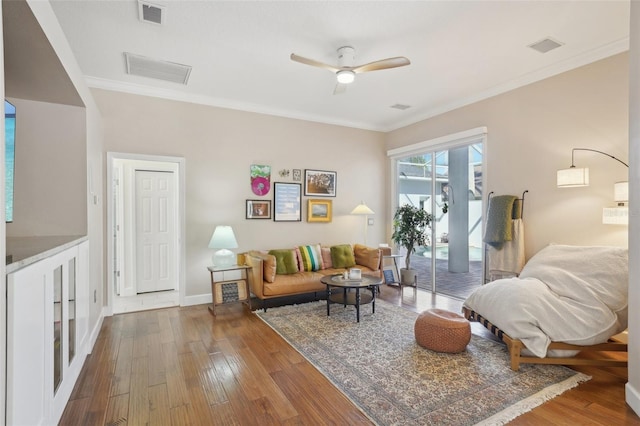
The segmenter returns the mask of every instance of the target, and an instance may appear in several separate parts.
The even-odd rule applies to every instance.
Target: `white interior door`
[[[177,246],[176,201],[175,177],[173,172],[157,171],[135,170],[135,197],[136,285],[137,294],[142,293],[169,290],[175,290],[177,286],[177,270],[176,266]]]

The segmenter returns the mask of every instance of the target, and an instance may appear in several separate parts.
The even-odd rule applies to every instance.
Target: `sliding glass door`
[[[434,151],[428,151],[396,159],[395,166],[397,173],[396,190],[398,207],[407,204],[421,208],[433,215],[428,245],[417,248],[411,259],[411,267],[417,270],[419,288],[459,298],[465,298],[474,289],[482,284],[482,229],[483,207],[482,196],[483,162],[483,142],[479,140]],[[404,254],[403,249],[399,249],[399,253]]]

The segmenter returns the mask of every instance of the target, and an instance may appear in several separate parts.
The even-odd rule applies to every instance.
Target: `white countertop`
[[[38,261],[54,255],[76,245],[78,245],[89,238],[86,236],[43,236],[41,237],[7,237],[6,242],[7,263],[6,274],[11,273],[23,268]]]

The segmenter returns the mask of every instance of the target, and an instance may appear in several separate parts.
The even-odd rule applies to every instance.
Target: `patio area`
[[[436,259],[436,292],[442,294],[459,299],[466,299],[474,290],[482,285],[483,281],[483,271],[480,253],[478,248],[471,248],[470,255],[469,272],[450,272],[448,268],[448,259],[444,258],[440,258]],[[423,290],[432,291],[432,278],[431,257],[424,256],[424,253],[417,253],[411,256],[411,267],[417,270],[418,276],[418,288]],[[397,260],[398,268],[404,268],[404,257]],[[443,257],[444,252],[438,247],[439,252],[438,256]],[[402,250],[399,254],[404,254]]]

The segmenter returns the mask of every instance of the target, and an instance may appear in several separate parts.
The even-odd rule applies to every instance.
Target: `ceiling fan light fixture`
[[[349,84],[353,82],[355,78],[355,73],[351,70],[341,70],[336,73],[338,83],[345,84]]]

